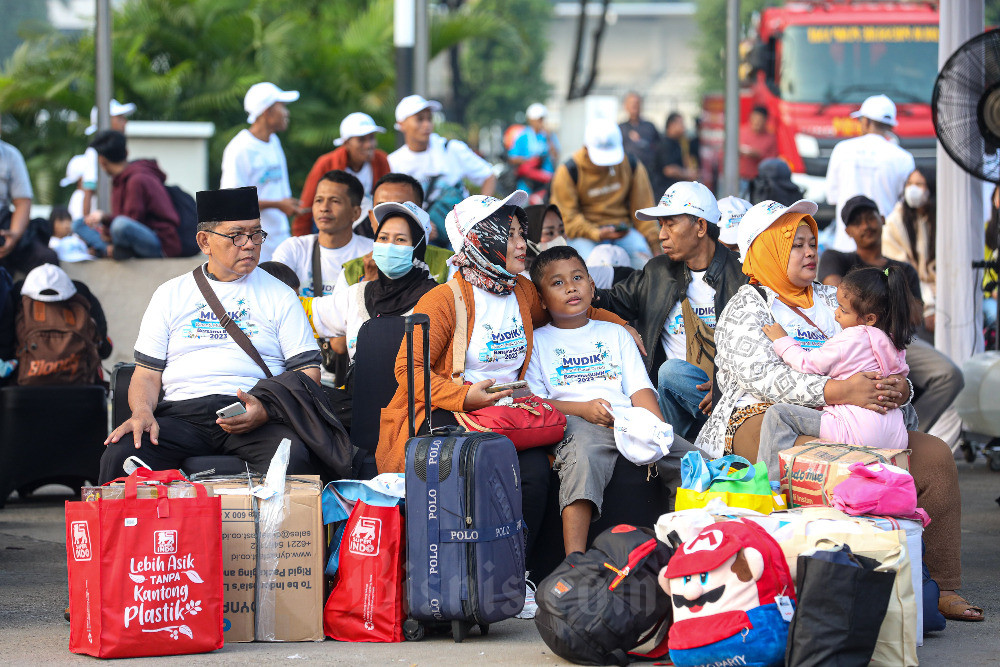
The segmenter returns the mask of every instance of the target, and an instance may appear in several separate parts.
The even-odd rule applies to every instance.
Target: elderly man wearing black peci
[[[206,455],[235,455],[246,461],[253,470],[264,472],[281,439],[292,440],[288,473],[346,472],[350,446],[338,421],[324,416],[322,391],[318,387],[320,354],[308,320],[293,290],[258,267],[261,247],[268,237],[261,226],[256,187],[198,192],[198,245],[209,260],[192,272],[167,281],[156,290],[143,317],[135,347],[136,369],[128,392],[132,416],[111,433],[100,465],[102,483],[121,475],[123,461],[133,453],[155,470],[178,468],[187,457]],[[245,413],[225,418],[217,417],[217,411],[238,401],[245,405]]]

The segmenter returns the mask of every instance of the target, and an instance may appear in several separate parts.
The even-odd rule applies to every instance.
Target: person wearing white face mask
[[[356,350],[357,336],[362,324],[373,317],[408,315],[423,295],[438,284],[430,275],[424,260],[431,223],[427,213],[411,202],[387,202],[376,206],[373,210],[377,225],[372,256],[378,270],[378,279],[361,282],[327,296],[312,299],[312,323],[318,335],[332,338],[346,336],[347,351],[352,360]]]
[[[922,300],[924,304],[923,319],[927,331],[933,333],[935,320],[936,274],[935,248],[936,242],[936,213],[934,172],[918,168],[912,171],[906,180],[901,199],[886,219],[882,234],[882,253],[886,257],[912,265],[917,271],[920,282]]]

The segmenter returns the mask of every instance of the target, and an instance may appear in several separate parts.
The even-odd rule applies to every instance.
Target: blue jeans
[[[73,221],[72,226],[72,232],[81,237],[87,246],[96,250],[101,258],[107,256],[107,244],[101,237],[100,233],[86,224],[82,218]]]
[[[626,250],[631,260],[632,268],[641,269],[648,262],[652,255],[647,239],[637,230],[632,227],[625,236],[619,239],[600,242],[619,246]],[[593,250],[599,243],[580,237],[574,238],[567,238],[567,243],[577,251],[585,261]]]
[[[704,371],[683,359],[668,359],[659,368],[657,378],[658,402],[665,421],[673,426],[674,433],[692,442],[708,418],[698,409],[707,392],[699,390],[695,387],[708,381],[708,377]]]
[[[110,231],[113,246],[129,249],[137,258],[163,258],[163,253],[160,241],[156,234],[152,229],[141,223],[126,216],[120,215],[111,220]]]

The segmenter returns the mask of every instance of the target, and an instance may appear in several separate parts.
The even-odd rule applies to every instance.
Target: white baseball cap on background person
[[[617,124],[613,120],[599,118],[590,121],[586,127],[584,143],[587,149],[589,158],[595,165],[608,167],[620,164],[625,157],[621,132]]]
[[[42,302],[53,302],[66,300],[78,292],[72,281],[64,270],[52,264],[42,264],[29,272],[26,276],[20,294]]]
[[[718,224],[720,217],[720,213],[717,201],[709,188],[697,181],[678,181],[672,185],[665,191],[657,205],[653,207],[638,210],[634,213],[638,220],[655,220],[659,218],[685,214],[704,219],[713,224]]]
[[[401,128],[400,124],[408,118],[426,109],[433,111],[441,111],[442,107],[438,101],[428,100],[419,95],[415,94],[403,98],[397,105],[395,111],[395,129],[400,130]]]
[[[122,116],[128,116],[135,112],[137,108],[134,103],[129,103],[123,104],[112,98],[109,104],[109,117]],[[89,136],[96,133],[98,121],[98,110],[95,105],[91,110],[90,119],[90,125],[85,130],[85,134]]]
[[[897,126],[896,113],[896,107],[890,98],[883,94],[880,94],[866,98],[859,109],[849,115],[853,118],[860,118],[862,117],[892,126]]]
[[[723,243],[729,245],[738,245],[737,233],[740,222],[743,216],[752,206],[750,202],[735,196],[729,196],[717,201],[720,214],[719,224],[720,234],[719,240]]]
[[[277,102],[288,103],[298,100],[300,95],[298,91],[285,91],[279,88],[275,84],[268,82],[261,82],[250,87],[244,98],[244,108],[248,115],[247,122],[252,123],[269,108]]]
[[[90,156],[82,153],[71,158],[67,165],[65,177],[61,179],[59,183],[60,187],[65,187],[69,185],[77,183],[81,178],[86,182],[90,179],[94,180]]]
[[[456,205],[446,216],[445,227],[448,238],[453,250],[457,254],[463,245],[466,234],[477,223],[487,218],[503,206],[510,205],[522,208],[528,203],[528,194],[522,190],[516,190],[503,199],[481,195],[472,195]]]
[[[382,221],[393,214],[401,214],[415,220],[420,227],[424,230],[425,240],[429,242],[432,226],[432,224],[428,213],[414,203],[408,202],[385,202],[375,206],[372,210],[375,216],[377,224],[381,225]]]
[[[536,120],[546,118],[548,114],[547,108],[542,104],[537,102],[530,105],[529,106],[526,111],[526,120]]]
[[[349,139],[355,137],[363,137],[375,133],[384,133],[386,129],[377,125],[370,115],[360,112],[354,112],[345,117],[340,124],[340,137],[334,140],[334,145],[338,147],[342,145]]]
[[[778,218],[787,213],[801,213],[812,216],[817,212],[818,208],[817,204],[808,200],[799,200],[787,207],[775,201],[765,200],[751,207],[743,216],[738,227],[737,234],[741,261],[745,261],[748,250],[755,238],[772,225]]]

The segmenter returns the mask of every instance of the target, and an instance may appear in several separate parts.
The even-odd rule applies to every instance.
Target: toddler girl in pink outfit
[[[859,372],[877,372],[882,378],[893,374],[906,375],[905,348],[914,334],[910,296],[905,277],[899,268],[862,268],[848,273],[838,288],[835,318],[842,330],[827,340],[821,347],[806,351],[776,323],[763,326],[764,333],[774,342],[775,352],[792,368],[804,373],[824,375],[842,381]],[[907,447],[907,434],[901,409],[892,409],[882,413],[851,405],[829,405],[824,407],[818,433],[799,433],[799,435],[816,435],[825,440],[862,446],[903,449]]]

